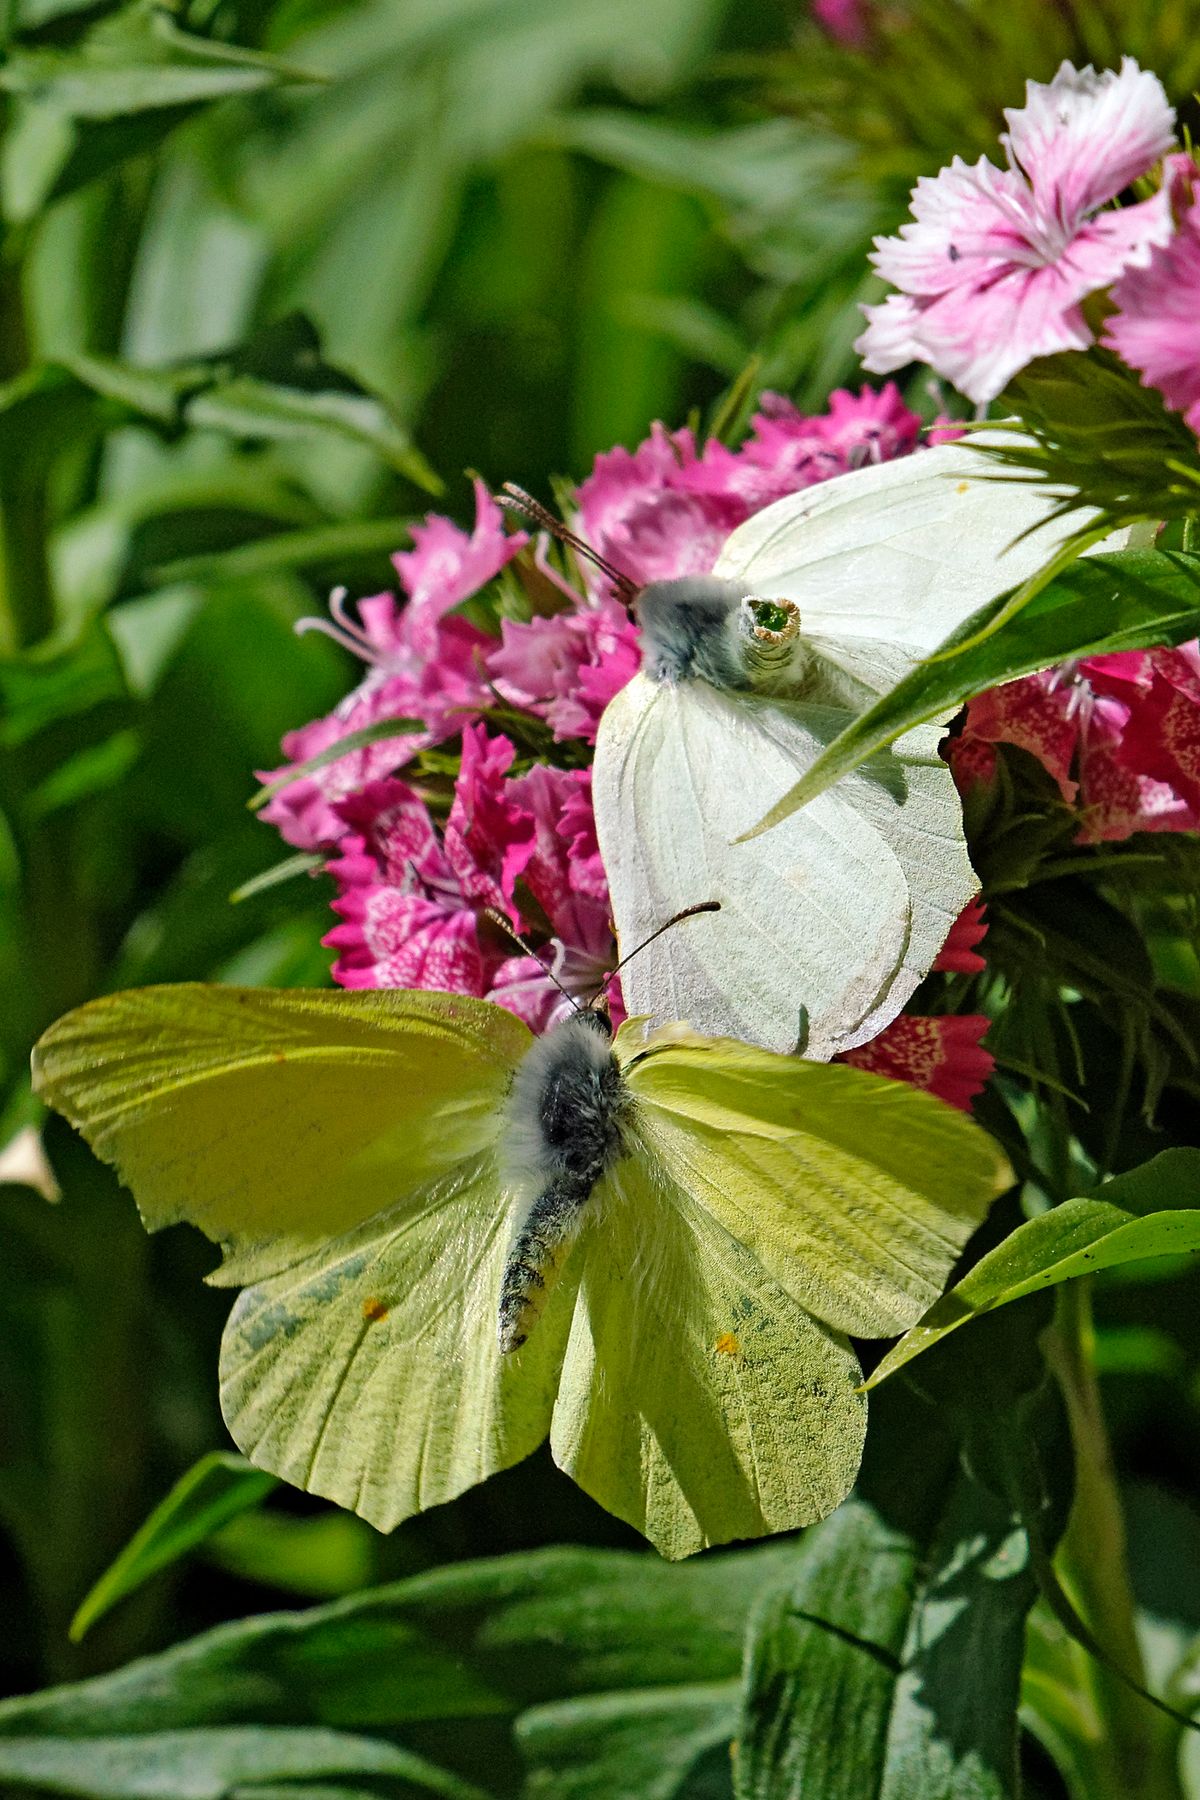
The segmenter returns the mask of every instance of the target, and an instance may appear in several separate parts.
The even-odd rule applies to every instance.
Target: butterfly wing
[[[750,517],[726,542],[713,573],[746,581],[747,591],[798,603],[803,637],[820,659],[877,694],[887,691],[977,608],[1035,574],[1080,523],[1081,515],[1051,520],[1054,497],[1037,484],[995,478],[998,466],[967,442],[958,442],[845,474],[783,498]]]
[[[732,841],[757,822],[764,797],[790,786],[847,719],[832,709],[803,707],[718,691],[704,683],[656,684],[639,675],[609,704],[598,735],[593,785],[598,830],[621,947],[627,953],[676,912],[702,900],[719,899],[721,912],[688,920],[639,952],[622,974],[630,1011],[787,1051],[802,1042],[808,1055],[821,1059],[870,1039],[903,1004],[936,955],[954,917],[978,887],[967,858],[958,803],[948,771],[935,754],[936,733],[913,736],[771,832],[744,844]]]
[[[597,1192],[600,1206],[579,1245],[583,1274],[554,1409],[550,1440],[555,1461],[602,1505],[637,1528],[668,1558],[686,1557],[704,1546],[791,1529],[827,1515],[850,1490],[860,1462],[867,1420],[857,1361],[845,1340],[813,1319],[789,1290],[675,1177],[676,1169],[644,1149],[623,1161]]]
[[[187,1218],[225,1246],[219,1282],[251,1284],[233,1309],[222,1348],[222,1402],[233,1437],[262,1467],[360,1512],[383,1529],[524,1456],[544,1438],[570,1301],[569,1285],[518,1364],[496,1350],[495,1308],[509,1227],[494,1156],[500,1112],[515,1066],[532,1040],[527,1028],[500,1008],[457,996],[416,993],[314,993],[185,986],[111,995],[68,1015],[45,1034],[34,1057],[36,1084],[128,1182],[151,1230]]]
[[[647,1147],[728,1232],[746,1245],[805,1308],[836,1329],[862,1336],[891,1335],[912,1325],[940,1293],[958,1255],[994,1199],[1013,1179],[998,1145],[965,1115],[908,1085],[853,1069],[770,1055],[738,1041],[704,1038],[677,1025],[650,1032],[634,1020],[618,1036],[616,1051],[637,1108],[638,1130]]]
[[[508,1248],[509,1222],[499,1197],[494,1157],[489,1153],[463,1162],[437,1182],[408,1193],[387,1212],[330,1241],[301,1262],[245,1289],[234,1306],[223,1337],[220,1362],[221,1409],[232,1435],[252,1462],[357,1512],[383,1531],[530,1455],[546,1437],[575,1289],[570,1264],[520,1356],[501,1357],[497,1344],[496,1307]]]

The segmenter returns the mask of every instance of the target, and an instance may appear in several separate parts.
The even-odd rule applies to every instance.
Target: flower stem
[[[47,552],[48,516],[44,455],[37,443],[14,442],[11,428],[0,452],[0,654],[14,655],[48,635],[56,621]],[[11,241],[0,255],[0,380],[7,381],[25,371],[28,361],[28,344],[20,268]]]
[[[1121,1670],[1144,1686],[1145,1672],[1135,1626],[1135,1604],[1128,1569],[1124,1523],[1095,1368],[1090,1278],[1069,1281],[1059,1288],[1055,1323],[1046,1341],[1047,1355],[1064,1395],[1074,1448],[1076,1489],[1071,1516],[1057,1555],[1060,1576],[1084,1622]],[[1090,1771],[1078,1800],[1185,1800],[1178,1770],[1178,1727],[1159,1714],[1112,1670],[1073,1645],[1077,1679],[1090,1704],[1096,1730],[1090,1742],[1078,1745],[1081,1763]]]

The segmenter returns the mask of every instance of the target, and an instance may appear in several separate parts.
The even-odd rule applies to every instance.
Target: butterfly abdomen
[[[532,1047],[518,1070],[509,1101],[502,1146],[506,1185],[518,1198],[517,1214],[502,1277],[498,1313],[498,1344],[503,1354],[521,1347],[539,1317],[570,1247],[583,1222],[595,1185],[621,1152],[621,1118],[627,1104],[625,1088],[611,1049],[608,1022],[589,1010],[565,1022]]]

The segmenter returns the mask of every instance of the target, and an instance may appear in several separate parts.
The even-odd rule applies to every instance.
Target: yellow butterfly
[[[599,1015],[580,1012],[539,1041],[511,1014],[486,1001],[438,993],[269,991],[190,985],[113,994],[65,1016],[35,1050],[35,1084],[130,1184],[149,1229],[188,1219],[224,1247],[217,1282],[244,1287],[225,1329],[220,1372],[222,1409],[235,1440],[258,1465],[358,1512],[384,1530],[527,1456],[549,1435],[555,1461],[604,1506],[639,1529],[667,1556],[803,1525],[831,1511],[855,1480],[866,1424],[859,1368],[845,1334],[889,1336],[911,1325],[940,1292],[959,1250],[1009,1176],[1000,1151],[975,1124],[930,1096],[851,1068],[810,1063],[676,1027],[627,1022],[613,1040]]]

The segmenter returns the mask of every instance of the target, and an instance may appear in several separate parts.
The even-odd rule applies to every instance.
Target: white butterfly
[[[664,918],[699,900],[717,899],[722,910],[650,945],[626,973],[626,997],[630,1012],[822,1060],[871,1039],[896,1016],[930,968],[955,917],[977,890],[951,774],[937,752],[942,725],[920,725],[770,832],[735,845],[847,724],[940,644],[970,613],[1039,570],[1069,534],[1066,523],[1049,518],[1055,498],[1039,486],[985,479],[983,456],[964,442],[847,474],[775,502],[733,532],[709,577],[655,582],[634,603],[643,638],[643,669],[608,705],[597,738],[593,785],[599,839],[620,941],[637,944]]]

